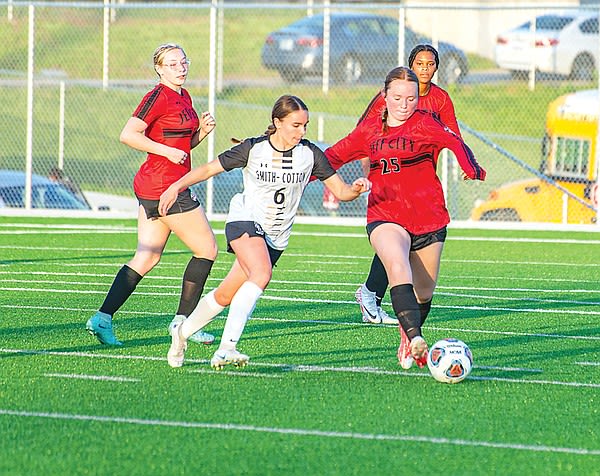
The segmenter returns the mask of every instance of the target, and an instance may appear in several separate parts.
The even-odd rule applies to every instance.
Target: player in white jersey
[[[191,171],[172,185],[161,195],[159,209],[161,214],[169,210],[179,193],[195,183],[206,180],[219,173],[237,168],[243,168],[244,191],[234,196],[231,201],[225,228],[228,250],[236,255],[232,268],[218,287],[203,297],[188,318],[173,328],[171,346],[166,357],[170,366],[179,368],[183,363],[188,338],[213,320],[228,305],[229,311],[219,348],[214,354],[210,364],[218,370],[229,364],[242,367],[247,364],[249,357],[239,352],[236,347],[246,324],[258,300],[271,279],[272,269],[286,247],[302,194],[312,174],[318,179],[342,201],[352,200],[370,189],[370,182],[364,177],[355,180],[352,185],[346,184],[333,169],[321,149],[304,139],[309,117],[307,106],[297,96],[283,95],[276,101],[272,111],[272,122],[263,136],[247,139],[222,154],[216,159]]]

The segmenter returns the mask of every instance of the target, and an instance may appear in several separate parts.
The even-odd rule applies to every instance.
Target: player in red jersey
[[[392,305],[399,322],[401,342],[398,352],[400,365],[408,369],[415,360],[420,367],[425,366],[428,348],[421,331],[423,321],[419,304],[431,301],[438,277],[441,255],[446,235],[446,226],[450,221],[441,184],[436,174],[436,162],[440,150],[447,147],[454,153],[467,179],[484,180],[486,174],[460,136],[453,132],[431,113],[417,109],[419,100],[417,76],[410,68],[398,67],[388,73],[382,93],[386,101],[381,116],[373,115],[360,122],[352,132],[324,152],[335,170],[353,160],[369,159],[369,179],[372,184],[367,210],[367,231],[371,245],[383,263],[389,279]]]
[[[437,51],[433,46],[426,44],[419,44],[412,49],[409,55],[409,66],[417,75],[419,82],[419,109],[429,111],[437,116],[451,130],[460,136],[460,130],[456,118],[453,104],[447,92],[432,82],[433,77],[439,66],[439,56]],[[397,320],[389,316],[380,306],[388,286],[388,279],[382,263],[378,256],[374,255],[367,279],[357,290],[355,294],[356,299],[360,306],[363,322],[372,323],[397,324]],[[385,97],[378,92],[371,101],[359,120],[359,123],[366,118],[374,116],[380,116],[385,106]],[[431,302],[420,303],[421,311],[425,319],[431,307]]]
[[[147,153],[147,158],[134,177],[134,190],[140,204],[138,215],[138,242],[134,257],[119,270],[100,309],[87,321],[86,328],[104,345],[122,345],[113,332],[112,317],[130,296],[142,278],[159,262],[171,232],[175,233],[190,249],[193,255],[184,272],[181,295],[177,313],[170,327],[187,317],[199,301],[207,278],[217,254],[216,240],[202,208],[189,189],[182,191],[166,216],[161,216],[158,211],[159,198],[162,192],[191,169],[191,151],[215,128],[215,119],[206,111],[199,117],[194,109],[190,95],[183,87],[188,75],[189,61],[183,49],[177,44],[163,44],[156,49],[153,56],[154,68],[160,79],[158,84],[146,94],[120,133],[120,141],[133,148]],[[204,332],[196,337],[197,342],[212,343],[214,337]]]

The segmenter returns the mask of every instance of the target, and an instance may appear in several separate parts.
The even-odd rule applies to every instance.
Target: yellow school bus
[[[598,90],[585,90],[558,97],[549,104],[546,120],[546,134],[544,138],[542,150],[542,160],[538,177],[505,184],[491,192],[487,200],[477,204],[470,215],[472,220],[493,220],[590,224],[596,222],[597,213],[592,207],[592,196],[596,182],[596,147],[600,106]]]

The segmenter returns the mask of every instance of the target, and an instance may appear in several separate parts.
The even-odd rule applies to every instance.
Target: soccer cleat
[[[427,363],[428,347],[426,341],[420,336],[415,336],[410,343],[410,352],[415,362],[419,368],[423,368]]]
[[[360,306],[362,317],[362,323],[372,323],[377,324],[381,323],[381,317],[378,311],[378,307],[376,301],[376,297],[375,293],[368,290],[366,286],[363,283],[357,290],[355,294],[356,300]]]
[[[244,367],[247,365],[249,358],[247,355],[241,353],[236,350],[217,350],[214,354],[211,360],[211,366],[216,370],[220,370],[227,365],[233,365],[237,367]]]
[[[399,324],[398,319],[391,316],[381,307],[377,307],[377,309],[378,315],[382,324],[390,324],[397,325]]]
[[[215,339],[215,336],[202,330],[200,330],[190,336],[188,340],[189,340],[195,343],[200,344],[209,345],[213,343]]]
[[[98,311],[87,321],[86,326],[87,331],[98,339],[101,344],[113,346],[121,346],[122,342],[117,339],[113,332],[112,317],[108,314]]]
[[[410,348],[410,342],[405,332],[400,325],[399,328],[401,339],[400,345],[398,349],[397,355],[399,364],[403,369],[407,370],[411,368],[414,362],[414,359],[411,353]]]
[[[171,327],[171,334],[172,340],[171,345],[167,354],[167,360],[169,365],[174,368],[182,367],[184,361],[184,357],[185,351],[187,347],[187,342],[185,338],[181,335],[181,328],[183,321],[177,323]]]
[[[206,332],[199,330],[188,338],[189,341],[199,344],[211,345],[215,340],[215,336]],[[184,321],[186,316],[180,315],[176,315],[171,322],[168,329],[170,335],[172,336],[172,332],[173,326]]]

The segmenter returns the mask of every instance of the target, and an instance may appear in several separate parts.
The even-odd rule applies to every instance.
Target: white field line
[[[600,362],[575,362],[576,365],[589,366],[600,366]]]
[[[268,374],[256,372],[240,371],[211,370],[207,369],[196,369],[188,371],[191,373],[198,373],[220,375],[224,375],[238,377],[248,377],[271,378],[280,379],[284,377],[282,374]]]
[[[108,233],[121,234],[125,233],[134,234],[138,232],[135,226],[95,225],[55,224],[23,223],[7,223],[2,225],[3,227],[0,234],[27,234],[27,230],[34,230],[36,234],[40,235],[40,230],[43,230],[43,234],[54,234],[67,232],[94,233]],[[504,236],[494,237],[460,236],[457,228],[452,230],[452,232],[447,238],[448,241],[454,241],[511,242],[536,243],[569,244],[600,244],[600,240],[564,239],[547,238],[509,237]],[[366,238],[366,232],[312,232],[294,231],[295,235],[302,236],[352,238]],[[225,230],[213,226],[214,234],[223,234]],[[6,230],[10,228],[15,230]]]
[[[496,291],[534,293],[539,292],[553,294],[565,293],[586,294],[600,293],[600,290],[592,289],[575,289],[571,290],[557,289],[511,288],[489,288],[458,286],[437,286],[438,289],[465,291]],[[352,283],[333,283],[280,280],[271,280],[272,284],[266,291],[266,295],[272,292],[313,294],[325,292],[323,288],[276,288],[272,285],[280,284],[288,284],[326,286],[334,285],[354,288],[360,284]],[[99,286],[106,287],[107,283],[103,282],[81,281],[40,280],[24,279],[13,279],[9,278],[2,281],[6,284],[11,283],[46,284],[62,285]],[[515,301],[515,296],[499,296],[459,293],[438,292],[436,296],[443,296],[482,299],[505,300]],[[591,305],[600,305],[600,302],[551,299],[531,297],[520,297],[519,300],[524,301],[551,303]],[[159,279],[170,279],[179,283],[171,285],[166,284],[154,285],[150,283],[140,283],[140,289],[157,287],[161,289],[171,289],[179,291],[181,277],[164,278],[159,276],[153,276],[154,280]],[[56,273],[32,272],[27,275],[79,277],[115,277],[112,275],[87,274],[77,273]],[[332,294],[347,294],[349,289],[327,289],[326,292]],[[209,281],[219,281],[223,279],[208,277]],[[5,274],[14,274],[0,271],[0,275]]]
[[[104,381],[119,382],[140,382],[140,379],[124,377],[106,376],[93,375],[77,374],[69,374],[49,373],[45,373],[43,376],[53,378],[81,379],[88,380]]]
[[[527,281],[544,283],[549,282],[572,283],[591,283],[597,285],[598,279],[582,279],[517,276],[496,276],[470,275],[466,276],[458,275],[449,275],[441,274],[438,280],[442,281],[447,279],[458,280],[486,280],[494,282],[499,280],[518,281]],[[76,276],[87,277],[99,277],[114,278],[115,273],[108,273],[62,272],[27,271],[28,275]],[[365,275],[365,271],[361,269],[356,271],[348,270],[327,270],[311,269],[310,274],[332,274],[355,275],[362,279]],[[97,268],[108,267],[115,269],[119,266],[114,263],[60,263],[60,265],[66,267],[76,267],[80,268],[89,267]],[[145,280],[172,280],[181,281],[181,275],[169,276],[153,274],[144,277]],[[157,269],[165,270],[165,268],[182,269],[182,263],[169,263],[161,262]],[[307,269],[285,269],[286,274],[299,274],[306,275]],[[321,283],[332,285],[350,287],[358,286],[359,283],[350,283],[336,282],[334,283]],[[229,271],[230,266],[220,265],[215,263],[212,268],[214,270],[220,270]],[[17,274],[13,271],[0,271],[0,275],[10,275]],[[321,264],[326,264],[330,266],[332,262],[318,262]],[[0,267],[3,266],[7,267],[9,265],[0,263]],[[282,282],[273,279],[271,282]],[[444,286],[438,284],[437,289]],[[561,289],[562,293],[569,290]],[[26,264],[22,260],[19,264]],[[60,257],[55,260],[60,262]],[[35,259],[30,262],[35,264]],[[481,289],[478,287],[472,289]]]
[[[593,341],[600,340],[600,336],[567,335],[561,334],[537,333],[533,333],[509,331],[503,331],[467,328],[453,328],[427,325],[423,329],[457,333],[466,333],[500,335],[509,336],[564,339],[585,340],[589,340]],[[377,326],[383,326],[380,324],[376,325],[366,324],[359,322],[345,322],[325,320],[293,319],[262,317],[253,315],[251,319],[254,321],[277,322],[283,322],[297,324],[307,324],[362,327]],[[22,311],[27,309],[63,312],[92,313],[98,309],[92,309],[72,308],[52,306],[36,306],[16,304],[12,305],[8,304],[1,304],[0,308],[6,308],[15,311]],[[128,315],[157,315],[157,312],[137,310],[136,311],[120,310],[118,313]],[[466,309],[466,307],[454,306],[441,306],[437,305],[437,307],[456,309]],[[225,316],[217,316],[217,319],[225,319]],[[393,325],[383,325],[387,327],[397,327]],[[581,313],[587,315],[586,311]],[[355,303],[349,301],[346,303]]]
[[[365,374],[412,377],[431,377],[428,371],[417,371],[389,370],[372,367],[339,367],[315,365],[271,363],[252,360],[250,364],[254,367],[261,367],[276,368],[283,373],[294,372],[319,372]],[[30,355],[46,355],[60,357],[72,357],[151,361],[167,361],[163,357],[116,354],[100,354],[85,352],[68,352],[22,349],[10,349],[0,348],[0,353]],[[531,379],[468,375],[467,380],[491,381],[518,384],[529,384],[563,386],[579,388],[600,388],[600,383],[570,382],[551,380]],[[209,360],[201,359],[187,359],[186,362],[191,363],[208,364]],[[512,371],[520,372],[524,369],[513,369]],[[474,369],[490,369],[475,366]]]
[[[76,286],[101,287],[103,292],[106,291],[107,283],[101,282],[79,281],[65,281],[53,280],[50,282],[45,280],[17,279],[5,279],[3,284],[46,284]],[[519,297],[518,300],[524,302],[531,302],[549,304],[567,304],[572,305],[595,306],[600,305],[600,301],[586,301],[525,297]],[[515,296],[495,296],[474,294],[460,293],[436,292],[436,296],[456,297],[486,300],[507,301],[515,302]],[[316,289],[304,288],[300,289],[284,288],[279,289],[271,286],[263,293],[264,299],[268,299],[271,293],[297,293],[313,295],[323,292],[323,289]],[[179,294],[181,285],[154,285],[146,283],[140,285],[137,289],[137,293],[144,293],[143,289],[150,289],[157,287],[162,290],[155,293],[157,295],[172,295]],[[331,289],[326,292],[331,295],[335,294],[342,295],[348,295],[348,289]],[[221,278],[213,278],[209,277],[206,282],[217,281],[221,282]],[[82,294],[81,290],[69,289],[69,292],[78,293]],[[90,294],[97,294],[101,292],[89,289]],[[4,288],[4,290],[19,289],[17,288]],[[174,292],[163,292],[170,289]],[[600,291],[590,290],[589,293]],[[444,287],[447,289],[455,289],[451,287]],[[463,286],[457,289],[465,289]],[[523,290],[515,290],[516,293]],[[274,279],[273,283],[278,284]],[[178,281],[182,278],[176,278]],[[354,287],[357,285],[350,285]]]
[[[580,310],[551,309],[521,308],[510,308],[486,306],[455,306],[436,304],[436,308],[468,310],[473,310],[486,312],[531,313],[560,316],[567,314],[574,315],[600,315],[600,311]],[[62,294],[60,293],[81,294],[106,294],[106,290],[84,290],[45,288],[0,287],[0,291],[45,293]],[[279,297],[266,294],[261,296],[261,300],[266,300],[292,302],[316,303],[337,304],[355,304],[356,301],[291,297]],[[148,292],[136,290],[136,295],[144,296],[174,296],[180,294],[177,292]],[[21,306],[15,306],[5,305],[5,307],[14,307],[18,308]]]
[[[37,412],[22,411],[6,409],[0,409],[0,415],[35,418],[42,418],[77,421],[86,421],[161,427],[194,428],[227,431],[238,431],[260,433],[268,433],[292,436],[302,436],[328,438],[340,438],[354,440],[366,440],[411,442],[464,447],[475,447],[532,452],[559,453],[586,456],[590,455],[595,456],[600,455],[600,450],[596,449],[561,447],[487,441],[456,439],[434,436],[379,434],[295,428],[261,427],[257,426],[226,423],[213,423],[148,419],[59,413]]]

